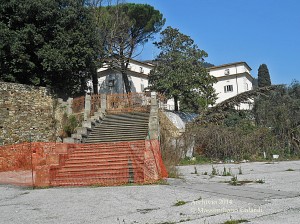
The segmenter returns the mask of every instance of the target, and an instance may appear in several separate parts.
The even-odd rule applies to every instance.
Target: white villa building
[[[105,67],[98,69],[97,74],[98,72],[98,91],[101,95],[101,93],[116,94],[118,93],[122,94],[126,93],[125,87],[123,81],[121,72],[108,67],[103,66]],[[134,60],[130,60],[127,73],[131,87],[132,92],[144,92],[144,90],[148,85],[148,78],[150,71],[154,68],[154,64],[146,63]]]
[[[223,65],[211,67],[208,69],[210,74],[211,75],[217,78],[217,83],[213,84],[218,98],[216,104],[220,103],[227,99],[235,96],[243,92],[247,91],[252,90],[253,86],[252,84],[254,79],[250,73],[251,69],[246,62],[238,62],[234,63],[226,64]],[[237,109],[251,109],[252,103],[251,99],[249,102],[241,103]]]
[[[237,62],[208,68],[209,74],[217,78],[218,82],[214,84],[214,87],[218,96],[216,103],[219,103],[238,94],[252,89],[253,78],[250,73],[251,69],[246,62]],[[124,85],[122,78],[121,72],[108,67],[104,67],[98,70],[98,89],[99,93],[114,94],[118,93],[122,94],[126,93]],[[135,60],[131,59],[128,68],[128,75],[132,91],[133,92],[144,92],[145,87],[148,87],[148,77],[152,68],[154,68],[153,64],[146,62],[142,62]],[[166,109],[174,110],[174,100],[169,100],[166,105]],[[238,109],[251,109],[251,103],[242,103]],[[92,86],[90,81],[87,85]]]

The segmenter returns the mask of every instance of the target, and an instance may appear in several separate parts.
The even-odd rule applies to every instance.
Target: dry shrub
[[[169,175],[169,177],[173,178],[177,178],[179,175],[176,166],[179,164],[182,157],[182,149],[179,147],[177,146],[179,145],[177,141],[171,141],[173,140],[169,137],[164,135],[161,135],[161,140],[162,158],[163,160]]]
[[[176,166],[179,164],[183,154],[183,149],[181,146],[182,138],[181,138],[178,130],[174,125],[166,116],[163,112],[159,111],[160,129],[160,138],[162,157],[170,178],[177,178],[179,175]]]
[[[266,128],[258,127],[251,130],[246,130],[240,127],[229,127],[218,125],[211,124],[205,127],[199,126],[192,127],[188,130],[185,136],[194,136],[195,140],[195,149],[200,149],[196,151],[204,156],[209,158],[218,160],[219,159],[224,160],[228,159],[241,160],[245,159],[254,160],[258,159],[263,157],[263,151],[269,156],[276,153],[283,154],[283,147],[280,141],[278,141],[276,137],[270,129]]]

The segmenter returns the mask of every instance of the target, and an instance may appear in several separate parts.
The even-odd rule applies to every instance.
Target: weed
[[[218,171],[217,170],[213,165],[212,168],[211,176],[215,176],[218,175]]]
[[[231,169],[229,168],[228,172],[225,166],[223,172],[222,176],[232,176]]]
[[[294,171],[296,170],[290,168],[285,171]]]
[[[237,220],[229,220],[223,223],[226,224],[236,224],[248,222],[250,221],[244,219],[241,219]]]
[[[188,202],[180,200],[178,201],[173,205],[176,206],[181,206],[186,204]]]
[[[208,175],[208,172],[206,171],[202,174],[204,175]]]
[[[196,166],[194,168],[194,174],[198,174],[198,172]]]
[[[230,183],[232,185],[237,186],[238,184],[238,182],[237,175],[233,176],[232,177]]]
[[[265,180],[261,179],[259,179],[254,182],[256,183],[260,183],[261,184],[265,183]]]
[[[239,175],[242,175],[243,174],[241,166],[237,169],[239,170]]]

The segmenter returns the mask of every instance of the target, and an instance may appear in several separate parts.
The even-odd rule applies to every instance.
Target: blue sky
[[[171,26],[178,29],[183,33],[190,36],[201,49],[206,51],[209,55],[206,61],[211,63],[217,65],[241,61],[247,62],[252,69],[251,73],[256,78],[259,65],[264,63],[268,66],[271,78],[272,84],[289,84],[295,79],[300,81],[300,0],[184,0],[129,0],[126,2],[149,4],[161,11],[166,19],[166,26]],[[142,54],[136,58],[142,60],[153,59],[159,52],[151,42],[146,45]]]

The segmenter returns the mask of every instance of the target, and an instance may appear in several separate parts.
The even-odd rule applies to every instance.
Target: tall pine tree
[[[262,64],[259,66],[258,73],[258,87],[262,87],[269,86],[271,85],[271,81],[269,72],[268,68],[266,64]]]

